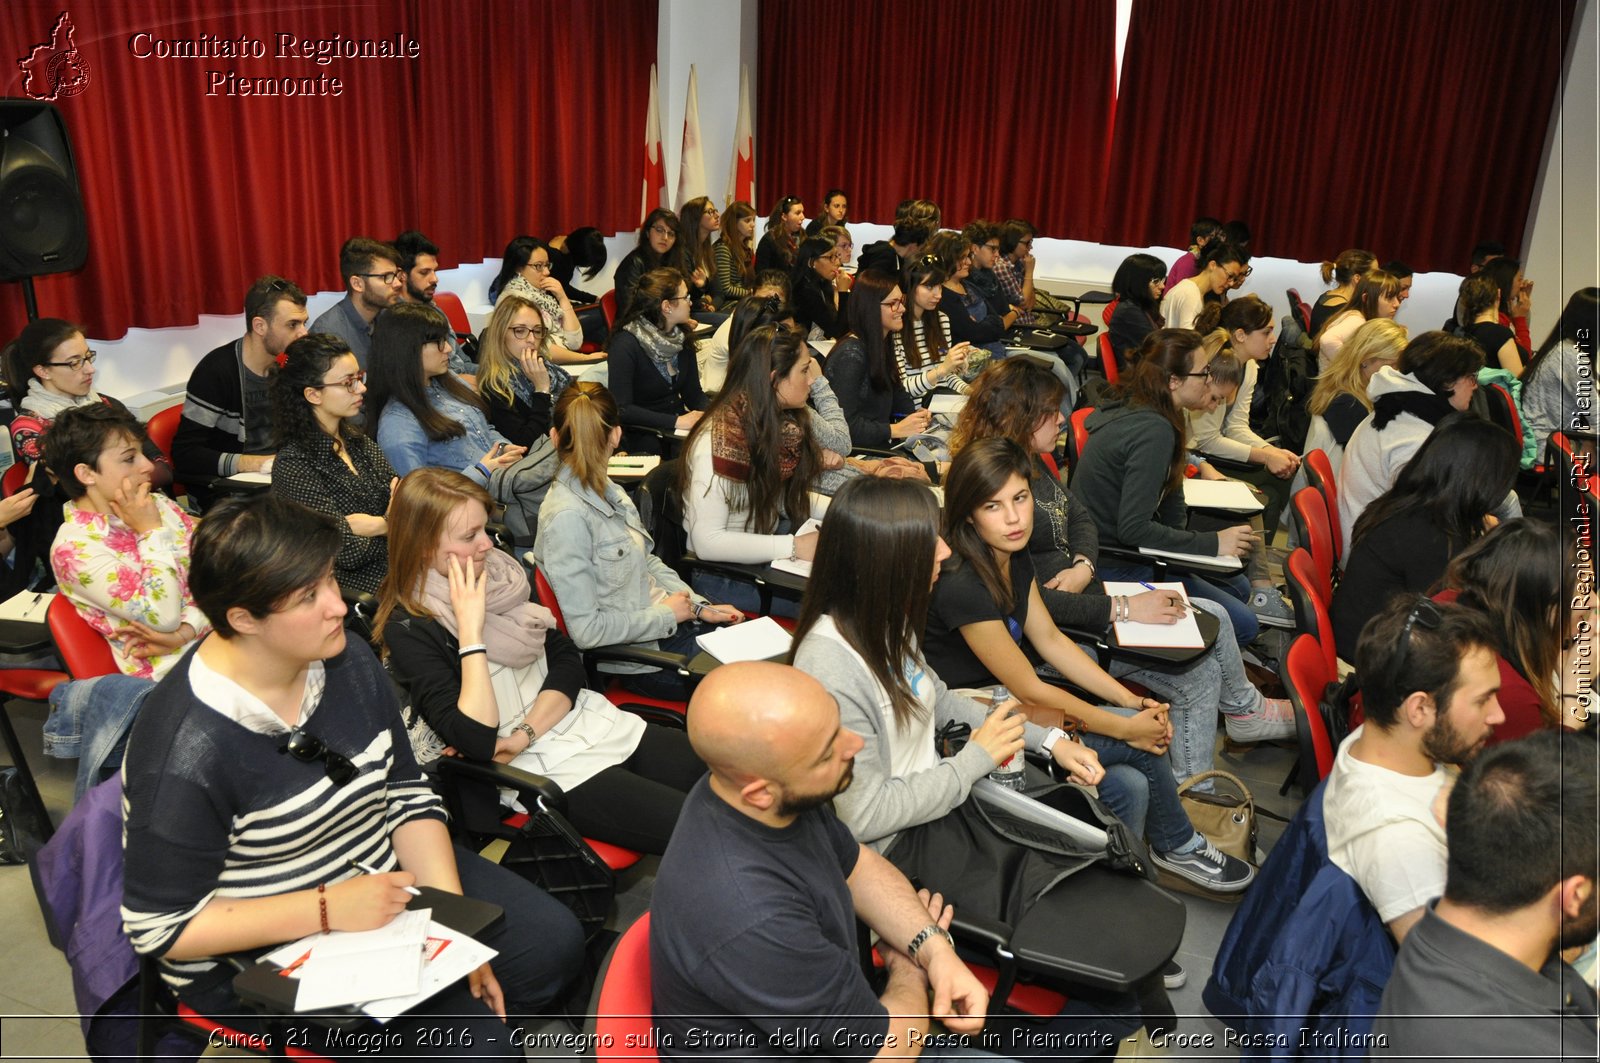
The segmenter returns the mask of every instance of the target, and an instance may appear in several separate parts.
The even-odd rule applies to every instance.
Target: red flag
[[[656,66],[652,63],[650,77],[650,88],[645,135],[645,164],[642,191],[641,222],[653,210],[667,205],[666,194],[664,162],[661,143],[661,130],[657,75]]]
[[[753,132],[750,111],[747,67],[741,65],[741,73],[738,114],[726,198],[726,204],[741,200],[755,207]]]

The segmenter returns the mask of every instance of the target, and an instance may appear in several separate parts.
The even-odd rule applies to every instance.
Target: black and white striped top
[[[368,647],[351,640],[341,654],[324,662],[325,689],[310,680],[301,728],[355,763],[360,774],[345,786],[334,786],[321,760],[303,764],[281,751],[289,733],[278,724],[275,733],[262,733],[260,717],[238,707],[250,696],[188,655],[147,698],[132,733],[124,763],[124,926],[137,953],[161,956],[213,897],[263,897],[331,884],[356,875],[352,859],[388,871],[399,866],[389,838],[396,827],[414,819],[443,819],[442,805],[413,761],[391,683]],[[217,959],[162,963],[163,974],[175,989],[201,991],[216,983]]]

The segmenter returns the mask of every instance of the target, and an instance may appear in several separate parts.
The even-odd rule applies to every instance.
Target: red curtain
[[[935,5],[915,0],[769,0],[760,5],[756,154],[759,213],[765,216],[783,195],[800,195],[811,217],[820,212],[823,191],[836,185],[850,191],[852,218],[889,223],[899,200],[917,195],[939,202],[948,225],[980,217],[1028,217],[1047,235],[1085,239],[1097,237],[1114,82],[1115,0],[943,0]]]
[[[1257,252],[1312,262],[1331,258],[1347,247],[1362,247],[1422,270],[1465,270],[1468,249],[1481,239],[1496,239],[1515,249],[1522,239],[1562,65],[1573,2],[1508,3],[1503,0],[1352,0],[1339,4],[1263,3],[1255,0],[1135,0],[1126,47],[1104,215],[1103,243],[1182,246],[1193,217],[1243,218],[1252,228]]]
[[[333,5],[294,3],[231,11],[213,0],[75,0],[70,9],[89,84],[79,95],[56,100],[71,134],[90,232],[89,260],[80,272],[37,280],[40,313],[80,321],[97,337],[115,338],[130,328],[192,324],[199,313],[240,314],[244,290],[262,272],[285,274],[309,291],[338,289],[337,248],[351,234],[387,239],[406,228],[420,228],[441,246],[445,266],[496,256],[519,231],[547,236],[586,223],[616,232],[636,225],[649,71],[657,50],[657,0],[581,0],[569,4],[407,0]],[[0,95],[24,96],[23,76],[14,61],[48,39],[63,5],[57,0],[15,0],[0,7]],[[417,58],[336,58],[329,64],[276,55],[281,33],[312,41],[334,37],[391,41],[402,33],[421,49]],[[209,70],[235,71],[240,78],[340,78],[343,95],[236,97],[206,94]],[[159,40],[208,36],[260,40],[265,58],[139,58]],[[12,336],[24,321],[20,288],[0,293],[0,336]]]

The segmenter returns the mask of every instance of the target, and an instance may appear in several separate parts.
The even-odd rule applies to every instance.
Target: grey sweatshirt
[[[795,650],[794,665],[819,681],[838,702],[842,725],[862,736],[866,744],[854,760],[853,783],[833,800],[835,811],[859,841],[882,853],[890,849],[899,831],[941,818],[966,800],[972,784],[995,768],[984,748],[971,742],[953,757],[940,759],[933,767],[905,777],[892,776],[890,742],[895,731],[888,693],[875,681],[861,657],[843,641],[813,630]],[[953,719],[978,728],[989,713],[986,707],[950,691],[934,672],[924,666],[922,671],[931,683],[936,728]],[[1040,750],[1048,729],[1028,722],[1023,735],[1029,749]]]

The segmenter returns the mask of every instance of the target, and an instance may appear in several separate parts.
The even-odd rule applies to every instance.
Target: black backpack
[[[1271,356],[1261,364],[1250,410],[1250,422],[1253,429],[1265,438],[1277,438],[1279,445],[1298,454],[1303,450],[1310,423],[1308,401],[1315,382],[1315,355],[1310,339],[1291,314],[1283,318],[1279,337]]]

